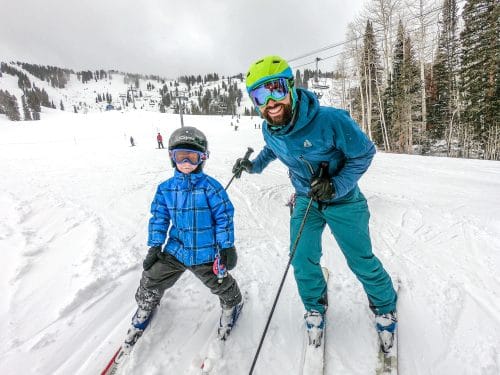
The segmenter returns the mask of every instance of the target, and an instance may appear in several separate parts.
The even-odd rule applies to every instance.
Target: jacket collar
[[[265,123],[265,128],[272,136],[281,136],[290,134],[304,127],[312,120],[319,110],[319,102],[315,94],[307,90],[301,89],[297,89],[298,97],[298,101],[296,106],[290,123],[276,130],[272,130],[266,120]]]
[[[195,184],[202,179],[205,175],[202,171],[194,172],[193,172],[189,174],[185,174],[181,172],[175,168],[174,173],[174,177],[184,182],[189,182],[193,184]]]

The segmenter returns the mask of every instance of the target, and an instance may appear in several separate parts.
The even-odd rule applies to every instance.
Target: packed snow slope
[[[0,373],[4,375],[57,374],[99,374],[123,338],[135,307],[134,295],[141,273],[141,262],[145,254],[150,203],[157,185],[173,174],[166,150],[156,150],[155,136],[158,130],[167,138],[180,123],[178,116],[149,112],[112,112],[83,115],[47,110],[40,122],[13,123],[0,116],[0,295]],[[400,373],[404,375],[423,374],[500,374],[500,217],[500,162],[385,154],[379,152],[360,184],[369,202],[374,250],[393,277],[401,280],[399,299],[400,335]],[[284,166],[275,161],[260,175],[245,175],[231,184],[228,192],[236,208],[235,227],[239,261],[234,273],[246,297],[246,306],[231,337],[224,360],[219,363],[220,373],[236,375],[248,372],[288,259],[289,236],[287,199],[292,191]],[[214,332],[219,316],[218,300],[192,275],[186,272],[174,287],[166,292],[154,320],[134,351],[125,374],[196,374],[196,364],[207,349],[207,338]],[[330,232],[325,229],[323,263],[332,271],[326,348],[327,374],[374,374],[377,343],[372,317],[360,284],[350,272]],[[291,271],[286,281],[254,374],[297,374],[303,342],[303,310]],[[249,145],[258,151],[263,144],[257,118],[240,118],[236,132],[229,117],[184,116],[185,124],[198,127],[208,135],[211,153],[205,170],[224,185],[230,180],[233,161],[244,154]],[[129,136],[135,137],[136,147],[130,147]]]

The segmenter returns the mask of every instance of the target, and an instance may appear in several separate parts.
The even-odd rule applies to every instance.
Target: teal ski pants
[[[348,199],[327,206],[319,207],[317,202],[313,202],[309,212],[293,258],[292,263],[300,297],[307,311],[314,310],[325,313],[324,297],[326,292],[326,284],[321,270],[320,261],[322,254],[321,237],[326,224],[328,225],[347,261],[349,267],[361,283],[368,297],[370,308],[377,314],[383,314],[395,310],[397,297],[390,277],[377,257],[373,254],[369,232],[369,219],[370,215],[366,199],[357,187]],[[290,223],[291,251],[303,220],[310,198],[304,197],[297,197]]]

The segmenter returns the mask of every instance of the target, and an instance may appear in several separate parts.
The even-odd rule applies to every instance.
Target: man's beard
[[[276,104],[283,107],[283,113],[279,117],[275,117],[274,119],[270,116],[269,116],[267,111],[263,112],[263,116],[268,123],[269,124],[273,126],[282,126],[286,125],[290,123],[292,119],[292,105],[290,104]]]

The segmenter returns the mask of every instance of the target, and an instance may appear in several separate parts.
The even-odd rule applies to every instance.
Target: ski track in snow
[[[167,151],[154,149],[156,131],[161,131],[165,139],[179,123],[178,116],[136,112],[78,115],[48,111],[40,122],[14,125],[0,117],[0,159],[0,249],[3,257],[0,287],[4,302],[0,306],[0,373],[5,374],[94,374],[102,370],[124,336],[135,307],[134,295],[141,275],[141,263],[145,252],[150,203],[157,185],[172,175]],[[379,153],[360,184],[371,208],[371,229],[374,251],[394,278],[402,280],[399,296],[400,374],[472,374],[491,375],[500,373],[500,277],[500,220],[497,213],[500,200],[500,163],[387,154]],[[214,373],[247,375],[288,260],[289,242],[289,210],[285,205],[292,191],[285,168],[276,160],[260,175],[246,175],[234,180],[228,190],[234,205],[238,267],[232,271],[246,297],[245,306]],[[123,374],[196,374],[216,329],[220,308],[217,299],[188,272],[166,293],[150,326],[134,350]],[[326,374],[374,374],[377,340],[364,292],[348,268],[328,228],[323,235],[323,262],[331,271],[326,350]],[[303,310],[290,269],[255,370],[255,374],[297,374],[303,342]],[[200,127],[208,136],[211,152],[205,170],[224,185],[230,180],[232,163],[251,145],[258,152],[263,143],[260,131],[254,129],[255,119],[241,119],[238,133],[229,126],[230,117],[185,116],[186,124]],[[138,146],[129,148],[128,137],[133,134]]]

